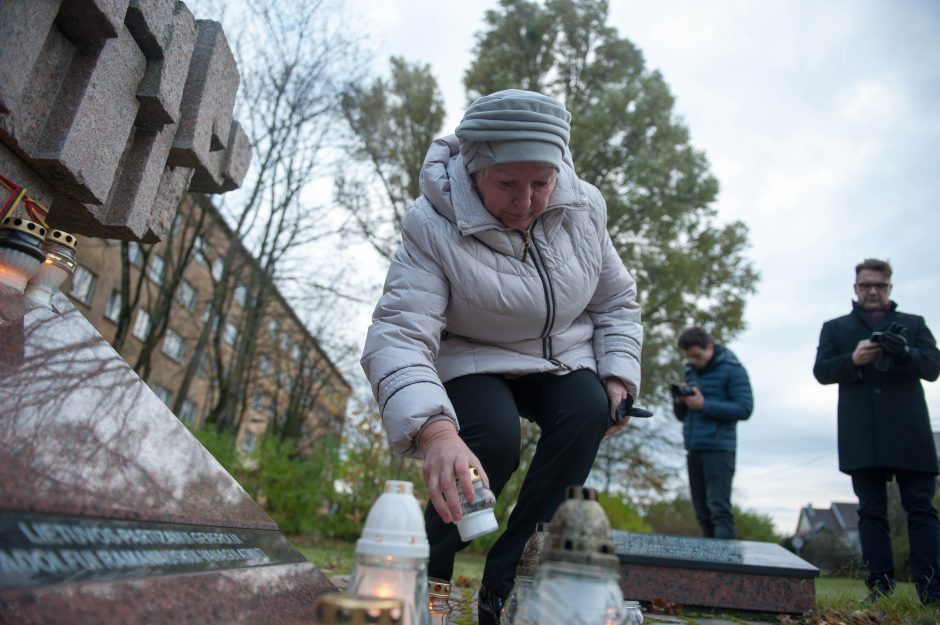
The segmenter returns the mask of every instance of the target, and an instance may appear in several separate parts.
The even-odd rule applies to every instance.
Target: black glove
[[[900,364],[906,363],[911,357],[908,342],[904,336],[905,328],[897,322],[892,322],[888,329],[884,332],[881,338],[880,343],[882,351]]]

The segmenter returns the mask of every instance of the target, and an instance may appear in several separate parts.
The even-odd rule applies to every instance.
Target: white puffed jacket
[[[567,150],[546,210],[527,231],[505,227],[485,209],[459,152],[456,136],[447,136],[432,143],[421,172],[421,195],[407,211],[401,223],[402,243],[390,267],[367,337],[361,364],[369,380],[393,448],[403,456],[420,456],[416,443],[421,429],[434,420],[448,417],[459,430],[459,422],[442,383],[467,374],[494,373],[518,376],[538,372],[563,372],[586,368],[596,371],[601,378],[618,377],[635,396],[640,386],[640,357],[643,335],[635,283],[615,250],[606,228],[606,205],[598,189],[578,178]]]

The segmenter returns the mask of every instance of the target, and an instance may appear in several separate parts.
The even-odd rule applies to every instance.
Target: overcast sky
[[[610,24],[644,51],[647,67],[661,71],[676,99],[675,111],[690,129],[693,144],[706,154],[722,188],[716,205],[721,221],[741,219],[750,227],[750,257],[762,278],[746,309],[747,330],[730,344],[750,372],[756,403],[752,419],[740,425],[734,503],[771,516],[781,534],[793,533],[801,506],[828,507],[832,501],[855,501],[848,476],[838,473],[836,451],[836,386],[818,386],[811,372],[821,323],[850,311],[854,264],[866,257],[888,258],[895,267],[893,298],[904,311],[920,314],[940,334],[940,297],[936,292],[940,267],[940,211],[936,210],[940,187],[940,3],[935,0],[767,0],[759,3],[740,0],[611,0]],[[486,9],[497,6],[493,0],[460,3],[437,0],[338,0],[375,50],[375,72],[386,72],[391,54],[430,64],[447,104],[446,133],[456,127],[466,103],[462,81]],[[350,314],[349,334],[362,342],[372,305]],[[934,430],[940,430],[940,383],[925,384]],[[199,17],[210,17],[212,0],[192,0]],[[355,256],[357,277],[371,276],[365,257]],[[365,382],[356,366],[345,372],[358,387]],[[334,257],[348,260],[357,251],[346,247]],[[679,428],[668,416],[661,426]],[[374,301],[382,275],[376,275]]]
[[[780,532],[793,533],[801,506],[828,507],[832,501],[855,501],[848,476],[838,473],[836,451],[836,387],[818,385],[811,372],[821,322],[850,311],[855,263],[866,257],[889,258],[895,269],[893,298],[902,310],[924,315],[935,332],[940,332],[940,297],[937,292],[940,269],[940,240],[940,3],[932,1],[792,0],[784,2],[611,0],[611,24],[643,51],[648,67],[661,71],[676,98],[675,112],[689,127],[694,145],[705,152],[720,183],[719,220],[741,219],[750,227],[750,256],[761,275],[758,292],[747,304],[747,331],[729,345],[749,370],[757,402],[753,418],[739,426],[738,468],[734,499],[737,504],[771,516]],[[371,34],[380,68],[391,54],[430,64],[447,101],[447,132],[459,121],[466,100],[461,81],[486,9],[495,2],[450,3],[437,0],[356,0],[350,4],[363,16],[362,28]],[[935,431],[940,429],[940,384],[925,384]]]

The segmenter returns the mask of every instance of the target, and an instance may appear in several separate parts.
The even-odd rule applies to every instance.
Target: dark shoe
[[[923,605],[933,608],[940,608],[940,589],[936,589],[931,584],[931,588],[921,594],[920,598]]]
[[[880,599],[891,596],[894,590],[893,586],[886,583],[876,583],[868,587],[869,593],[864,602],[869,604],[873,604],[879,601]]]
[[[505,602],[505,599],[491,592],[481,585],[478,595],[478,600],[477,613],[479,625],[499,625],[499,621],[500,613]]]

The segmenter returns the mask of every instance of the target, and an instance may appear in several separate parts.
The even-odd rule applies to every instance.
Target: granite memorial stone
[[[625,598],[643,601],[661,599],[678,605],[771,613],[802,613],[815,607],[815,579],[820,574],[818,569],[779,545],[763,542],[646,534],[614,531],[613,536],[617,554],[620,560],[620,582]]]
[[[40,303],[26,297],[15,261],[19,251],[9,238],[2,242],[0,273],[0,540],[0,625],[168,624],[233,625],[312,623],[316,598],[335,587],[287,541],[257,503],[225,471],[61,292]],[[95,237],[156,241],[166,235],[183,194],[195,184],[201,192],[222,192],[239,187],[252,155],[246,135],[231,115],[240,76],[219,23],[195,19],[183,3],[172,0],[14,0],[0,2],[0,86],[0,214],[39,231],[42,220],[55,229]]]
[[[180,172],[179,167],[199,171],[198,191],[216,194],[239,187],[250,162],[250,145],[231,115],[239,82],[238,70],[219,23],[195,19],[184,3],[170,0],[33,0],[0,3],[0,21],[6,29],[0,48],[0,174],[30,189],[31,198],[50,208],[49,225],[76,234],[155,242],[167,234],[160,225],[168,222],[177,206],[160,205],[160,200],[176,196],[162,187],[169,180],[175,190],[181,180],[191,183],[194,175]]]

